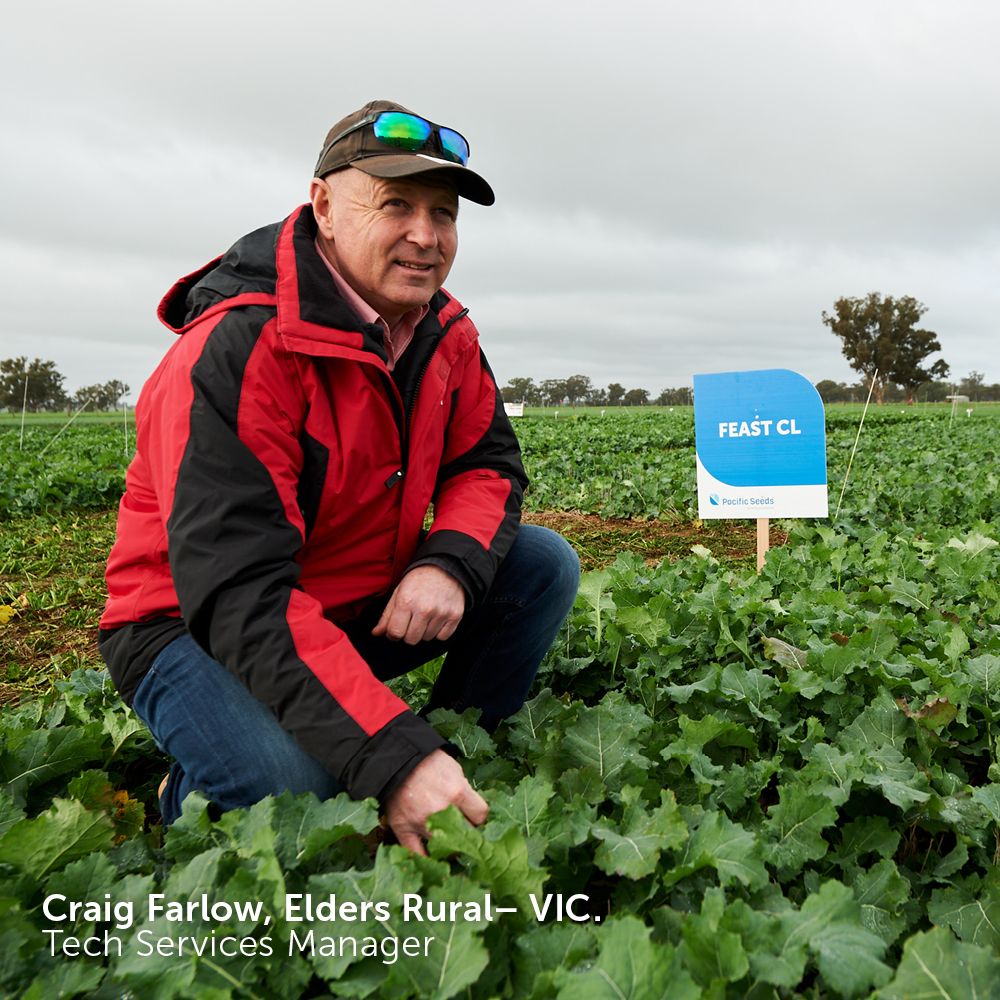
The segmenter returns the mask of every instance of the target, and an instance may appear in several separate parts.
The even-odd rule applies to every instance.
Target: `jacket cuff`
[[[382,805],[405,778],[423,759],[439,748],[455,756],[457,750],[427,722],[407,710],[397,716],[368,740],[364,750],[352,759],[341,779],[352,798],[359,799],[375,797]]]
[[[445,554],[428,554],[421,557],[415,558],[406,569],[407,574],[418,567],[425,565],[432,565],[444,571],[461,585],[465,591],[466,605],[466,611],[475,604],[473,579],[464,565],[455,557]]]
[[[428,560],[428,557],[445,557],[461,567],[462,577],[457,573],[452,574],[465,587],[473,605],[480,604],[485,598],[492,584],[499,561],[472,537],[454,529],[444,529],[431,532],[416,552],[411,565]]]

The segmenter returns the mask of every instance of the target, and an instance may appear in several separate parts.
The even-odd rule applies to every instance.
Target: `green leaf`
[[[722,786],[712,793],[705,804],[712,809],[722,806],[731,813],[738,813],[748,801],[758,799],[773,776],[782,770],[782,755],[776,754],[761,760],[750,759],[745,765],[732,765],[725,769],[722,779]]]
[[[736,746],[755,751],[757,747],[756,737],[743,725],[726,719],[718,719],[714,714],[708,714],[696,720],[690,719],[681,713],[678,717],[678,724],[682,733],[689,742],[703,747],[713,741],[720,747]]]
[[[23,809],[17,806],[14,802],[13,796],[4,789],[0,789],[0,838],[15,823],[24,818],[25,814]]]
[[[1000,950],[1000,870],[990,867],[981,888],[975,887],[978,891],[965,887],[936,889],[932,894],[928,909],[928,916],[934,924],[951,927],[962,941],[996,951]]]
[[[984,948],[957,941],[947,929],[935,928],[928,932],[917,933],[906,941],[902,957],[893,980],[875,994],[880,1000],[996,1000],[1000,995],[1000,959]]]
[[[984,552],[997,547],[999,543],[992,538],[983,535],[977,532],[972,532],[964,542],[954,536],[946,543],[950,547],[955,548],[967,554],[971,559]]]
[[[294,796],[287,792],[276,799],[272,821],[275,829],[274,850],[283,867],[292,869],[348,835],[365,836],[377,827],[379,822],[377,805],[373,799],[353,800],[344,792],[334,798],[321,801],[312,793]]]
[[[779,803],[771,807],[768,819],[763,823],[763,827],[773,839],[767,859],[778,868],[797,871],[806,860],[818,860],[827,853],[829,843],[821,836],[821,831],[837,822],[837,810],[826,796],[811,794],[803,787],[786,785],[779,788]]]
[[[885,950],[885,942],[863,926],[859,904],[850,889],[835,880],[823,884],[818,893],[811,894],[802,906],[795,932],[807,937],[810,951],[816,954],[819,970],[830,985],[840,993],[850,996],[887,982],[892,972],[881,960]]]
[[[807,958],[807,943],[802,934],[795,933],[795,921],[782,922],[785,915],[796,918],[799,914],[780,896],[783,907],[780,915],[753,910],[743,899],[736,899],[727,909],[723,922],[725,929],[740,933],[753,976],[765,983],[792,988],[799,984],[804,975]]]
[[[700,915],[688,914],[682,927],[683,941],[680,951],[682,960],[700,985],[707,987],[715,981],[734,982],[742,978],[750,968],[740,935],[719,927],[725,905],[725,899],[721,890],[709,890],[704,898]]]
[[[20,1000],[66,1000],[95,989],[103,981],[107,969],[80,959],[73,961],[64,960],[40,973],[22,995]]]
[[[562,730],[558,723],[571,711],[546,687],[534,698],[525,703],[519,711],[508,720],[508,737],[514,752],[533,761],[544,757],[549,751],[549,742],[556,739]]]
[[[660,618],[654,617],[646,606],[636,607],[619,607],[616,612],[614,621],[616,626],[625,633],[633,637],[642,645],[651,649],[655,649],[659,646],[661,641],[670,636],[670,628],[669,623]]]
[[[571,768],[561,774],[557,783],[557,790],[562,797],[568,801],[577,796],[591,805],[596,805],[605,801],[607,792],[599,774],[593,767]]]
[[[858,750],[842,753],[835,748],[825,743],[817,743],[804,754],[810,765],[803,771],[803,779],[809,778],[809,786],[814,792],[824,794],[836,805],[843,805],[849,798],[855,781],[859,780],[863,777],[862,756]]]
[[[360,946],[356,955],[350,950],[324,946],[323,937],[337,939],[342,935],[353,937],[360,941],[364,937],[405,937],[416,934],[433,935],[438,927],[447,925],[413,919],[404,921],[404,894],[416,894],[423,897],[424,871],[421,862],[437,869],[440,875],[447,874],[447,867],[437,862],[418,859],[398,845],[388,849],[383,846],[377,852],[373,869],[366,871],[351,870],[311,876],[303,892],[311,895],[316,904],[312,921],[305,920],[304,900],[299,900],[299,920],[292,920],[291,910],[285,921],[289,932],[294,931],[300,943],[308,940],[309,931],[313,933],[311,944],[317,954],[307,956],[316,972],[329,981],[339,980],[351,964],[363,964]],[[328,921],[318,907],[319,902],[328,900],[333,895],[339,908],[345,903],[355,904],[355,918],[349,922],[339,919]],[[379,964],[372,989],[388,975],[388,966]],[[389,920],[382,919],[378,913],[386,905],[389,909]],[[481,905],[484,893],[477,887],[475,891]],[[371,980],[373,972],[365,975]]]
[[[973,788],[972,795],[973,800],[984,808],[995,822],[1000,824],[1000,784],[994,782],[987,785]]]
[[[761,888],[770,881],[763,857],[763,846],[755,835],[730,819],[722,812],[707,812],[686,844],[680,863],[692,870],[708,866],[716,867],[721,886],[728,886],[737,883],[753,888]]]
[[[842,840],[836,852],[841,859],[854,863],[859,857],[871,853],[877,854],[882,858],[889,858],[894,855],[902,838],[899,832],[891,828],[887,819],[882,816],[873,817],[866,816],[845,825],[841,830]]]
[[[893,944],[906,927],[906,916],[899,911],[910,895],[910,882],[900,875],[895,863],[890,858],[884,858],[871,868],[860,873],[853,884],[853,891],[861,907],[861,916],[864,926],[877,935],[888,945]]]
[[[105,763],[117,754],[131,737],[138,735],[148,737],[149,733],[145,726],[132,711],[124,706],[116,708],[108,708],[103,712],[102,729],[112,740],[112,750]]]
[[[734,930],[742,929],[752,972],[757,978],[777,986],[796,987],[803,978],[807,958],[811,957],[830,986],[838,992],[850,996],[887,981],[892,972],[880,961],[885,949],[884,941],[863,927],[861,909],[850,889],[836,881],[828,881],[821,886],[819,892],[810,894],[799,911],[792,908],[782,898],[774,916],[755,912],[740,901],[734,902],[727,912],[723,925]]]
[[[877,697],[852,724],[842,731],[839,742],[845,747],[870,752],[889,746],[902,752],[908,739],[914,733],[914,725],[896,706],[890,694],[883,689]]]
[[[513,969],[512,976],[517,996],[527,996],[531,994],[537,977],[562,967],[569,968],[593,955],[597,949],[597,941],[593,933],[587,925],[552,923],[532,930],[516,939],[512,957]]]
[[[905,580],[895,580],[886,588],[886,592],[892,596],[893,601],[906,607],[918,610],[929,610],[934,599],[934,587],[928,584]]]
[[[730,664],[723,669],[720,688],[722,694],[739,702],[745,703],[752,713],[763,720],[775,723],[780,719],[779,713],[770,707],[772,696],[778,685],[774,678],[758,669],[749,670],[739,664]]]
[[[974,690],[983,695],[988,703],[1000,702],[1000,657],[992,654],[984,654],[964,661],[964,671],[972,678]]]
[[[20,988],[26,985],[37,969],[37,961],[33,959],[44,947],[47,942],[39,930],[29,922],[14,899],[0,897],[0,987],[3,997],[20,997]]]
[[[80,902],[89,900],[104,901],[106,893],[112,892],[118,879],[118,873],[105,854],[96,852],[66,866],[62,871],[51,876],[46,885],[46,894],[62,894],[67,900]],[[61,923],[59,928],[75,936],[90,936],[94,930],[94,922],[85,919],[81,911],[76,920]]]
[[[640,789],[626,785],[621,794],[624,807],[620,833],[603,824],[594,824],[592,834],[603,842],[594,855],[595,864],[608,875],[613,873],[635,879],[651,873],[655,868],[662,850],[679,846],[687,839],[688,831],[671,791],[661,791],[661,805],[650,814],[643,808]]]
[[[104,706],[113,703],[122,705],[107,670],[79,669],[73,672],[68,681],[57,682],[55,686],[63,693],[63,697],[70,712],[82,723],[91,722],[95,715],[94,708],[98,709],[96,716],[100,717]]]
[[[563,739],[563,749],[570,767],[594,767],[610,790],[618,790],[632,777],[636,777],[651,766],[651,762],[641,754],[639,735],[653,725],[642,709],[625,701],[621,692],[607,694],[600,704],[592,708],[581,708],[577,722],[568,728]]]
[[[436,1000],[446,1000],[475,983],[489,962],[490,956],[482,940],[475,932],[487,922],[460,919],[433,925],[434,939],[425,958],[422,948],[418,957],[401,958],[389,967],[389,974],[379,996],[385,1000],[415,996]],[[481,893],[461,880],[451,878],[443,886],[430,889],[425,895],[429,908],[453,903],[482,902]],[[465,906],[458,912],[465,912]]]
[[[597,960],[586,971],[565,973],[558,979],[562,983],[557,1000],[673,1000],[700,1000],[701,992],[688,973],[680,967],[680,960],[673,946],[655,944],[650,941],[650,931],[642,922],[630,916],[610,920],[599,932],[600,950]]]
[[[879,788],[889,801],[905,810],[930,799],[931,793],[927,774],[894,747],[885,746],[866,754],[864,783],[870,786]]]
[[[460,715],[449,709],[438,709],[428,714],[428,720],[442,736],[459,748],[463,758],[474,760],[495,754],[496,745],[487,733],[476,724],[481,712],[478,708],[469,708]]]
[[[718,688],[722,669],[719,664],[706,664],[695,676],[694,680],[686,684],[668,684],[663,687],[664,694],[672,701],[678,704],[687,704],[695,695],[712,693]]]
[[[182,814],[170,827],[165,834],[164,849],[167,856],[181,862],[189,860],[203,851],[218,844],[226,842],[228,838],[217,824],[213,824],[209,812],[210,800],[200,791],[196,790],[187,795],[182,805]]]
[[[609,574],[606,569],[582,574],[577,597],[574,607],[583,609],[580,618],[588,625],[594,629],[597,648],[601,645],[603,623],[607,614],[615,610],[614,601],[604,593],[609,586]]]
[[[490,807],[490,817],[482,832],[487,840],[499,838],[512,822],[522,833],[528,846],[531,863],[536,865],[540,863],[550,839],[550,804],[553,798],[553,785],[536,775],[522,778],[512,794],[502,790],[487,791],[484,796]]]
[[[520,830],[511,825],[499,839],[487,840],[479,829],[472,827],[455,806],[449,806],[447,810],[432,815],[426,823],[432,834],[429,844],[429,853],[436,858],[445,858],[456,852],[468,858],[470,875],[485,886],[498,904],[522,907],[526,905],[529,893],[540,897],[547,876],[546,872],[531,866],[526,842]]]
[[[34,819],[23,819],[12,825],[0,840],[0,861],[12,864],[37,878],[93,851],[109,850],[112,846],[113,828],[110,820],[103,812],[89,811],[79,801],[55,798],[51,807]]]
[[[97,743],[85,734],[83,730],[73,727],[60,727],[51,730],[43,729],[29,734],[21,743],[15,752],[0,753],[0,775],[14,798],[15,804],[23,806],[27,789],[65,773],[82,769],[85,765],[101,759],[102,753]]]

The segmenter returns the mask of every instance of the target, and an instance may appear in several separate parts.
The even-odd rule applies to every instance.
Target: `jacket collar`
[[[316,226],[310,204],[301,205],[285,221],[256,231],[241,239],[225,254],[177,282],[164,297],[157,311],[160,320],[179,335],[216,312],[249,305],[265,305],[277,309],[277,327],[282,340],[290,350],[317,356],[339,356],[372,362],[373,355],[383,362],[387,361],[380,325],[364,323],[345,302],[315,248]],[[431,299],[429,312],[417,327],[422,332],[439,333],[463,308],[442,289]],[[470,322],[464,340],[477,336]]]

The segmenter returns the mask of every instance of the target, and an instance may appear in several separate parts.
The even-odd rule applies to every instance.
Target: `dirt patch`
[[[656,521],[602,519],[596,515],[554,512],[538,512],[523,514],[522,522],[545,526],[559,532],[573,545],[579,556],[584,570],[593,570],[611,564],[620,551],[633,551],[649,563],[657,563],[666,558],[673,560],[689,554],[693,546],[700,545],[710,550],[717,558],[736,564],[752,567],[756,566],[756,527],[739,521],[691,521],[679,525]],[[772,525],[770,532],[770,547],[777,547],[787,542],[787,533]]]

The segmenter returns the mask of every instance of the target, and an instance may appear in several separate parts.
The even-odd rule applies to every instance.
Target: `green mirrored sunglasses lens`
[[[431,125],[424,120],[408,114],[387,112],[382,114],[374,123],[374,133],[381,142],[401,148],[412,150],[421,148],[431,134]]]
[[[460,134],[447,128],[439,128],[439,134],[444,154],[448,158],[465,165],[468,161],[469,151],[468,144]]]

